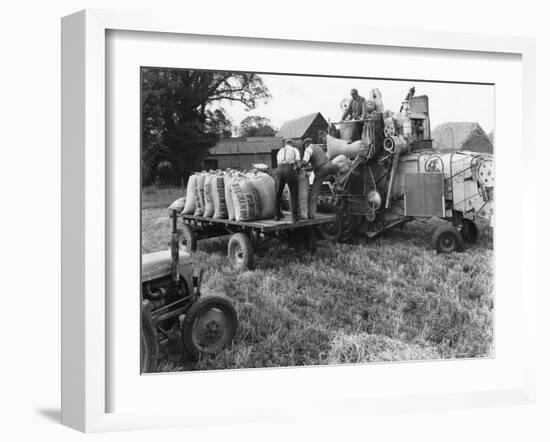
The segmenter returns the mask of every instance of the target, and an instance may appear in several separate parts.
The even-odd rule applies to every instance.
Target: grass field
[[[238,273],[229,266],[226,256],[227,238],[199,242],[199,250],[193,254],[196,265],[205,267],[203,295],[222,293],[232,298],[240,321],[238,333],[233,346],[214,356],[201,357],[198,361],[190,361],[181,356],[178,348],[168,346],[162,352],[159,371],[170,371],[285,366],[492,356],[493,326],[493,271],[492,228],[480,225],[480,242],[476,245],[467,247],[465,253],[437,254],[430,248],[430,238],[436,223],[412,223],[376,240],[357,239],[353,244],[337,244],[321,241],[315,255],[281,246],[256,259],[256,270]],[[162,208],[143,208],[142,213],[142,252],[146,253],[169,248],[170,224],[165,204]]]

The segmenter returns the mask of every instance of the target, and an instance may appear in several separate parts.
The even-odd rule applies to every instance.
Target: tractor
[[[177,211],[171,211],[172,227],[171,250],[163,251],[142,255],[141,290],[141,331],[140,335],[141,373],[147,373],[155,371],[160,347],[172,341],[181,339],[180,346],[190,357],[196,357],[201,353],[213,354],[219,351],[233,341],[238,325],[237,316],[230,300],[224,296],[209,296],[201,297],[200,288],[203,271],[201,270],[195,275],[190,254],[184,250],[180,250],[180,231],[176,228]]]
[[[416,97],[414,87],[408,91],[399,113],[373,111],[361,120],[346,120],[329,125],[326,144],[328,157],[332,158],[343,154],[351,158],[348,171],[325,182],[318,203],[318,211],[336,213],[335,222],[318,227],[320,236],[331,241],[346,241],[356,234],[364,234],[370,239],[415,220],[425,221],[435,216],[448,222],[433,231],[432,246],[439,252],[463,251],[464,243],[474,243],[478,237],[477,219],[488,219],[492,224],[494,180],[492,154],[463,151],[440,152],[432,147],[429,114],[429,101],[426,95]]]

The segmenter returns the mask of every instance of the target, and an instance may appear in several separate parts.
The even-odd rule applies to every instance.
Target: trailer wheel
[[[150,306],[147,305],[142,307],[141,320],[140,343],[140,373],[149,373],[155,371],[158,354],[158,343],[156,330],[152,322],[150,312]]]
[[[197,247],[197,239],[196,235],[191,226],[187,224],[183,224],[181,231],[181,244],[185,247],[188,252],[192,252],[196,251]]]
[[[185,348],[195,357],[200,353],[212,354],[216,353],[231,343],[235,337],[238,324],[237,316],[234,308],[230,300],[224,296],[209,296],[200,299],[192,305],[185,315],[182,324],[182,338]]]
[[[459,232],[454,226],[450,225],[444,225],[437,228],[434,232],[432,238],[432,247],[439,253],[450,253],[456,251],[463,251],[463,241],[462,237]]]
[[[467,219],[462,219],[462,228],[460,232],[462,238],[464,242],[474,244],[477,242],[478,236],[478,229],[476,225],[473,220]]]
[[[252,269],[254,262],[254,250],[251,241],[248,236],[243,233],[235,233],[230,238],[228,246],[228,256],[229,260],[235,269],[243,271]]]

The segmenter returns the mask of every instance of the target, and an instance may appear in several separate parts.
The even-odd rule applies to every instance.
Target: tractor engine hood
[[[169,275],[171,271],[171,251],[168,250],[142,255],[142,282],[145,282]],[[188,274],[192,274],[192,262],[190,254],[183,250],[179,250],[179,271],[180,275],[186,277]]]

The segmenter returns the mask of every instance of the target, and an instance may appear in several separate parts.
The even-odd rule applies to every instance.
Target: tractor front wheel
[[[195,357],[200,353],[212,354],[216,353],[231,343],[235,337],[238,324],[237,316],[234,308],[230,300],[224,296],[208,296],[200,299],[190,307],[185,316],[182,323],[182,337],[185,348]]]
[[[450,225],[443,225],[436,229],[432,237],[432,247],[439,253],[449,253],[457,251],[458,252],[463,250],[463,241],[462,237],[460,233],[454,226]]]

